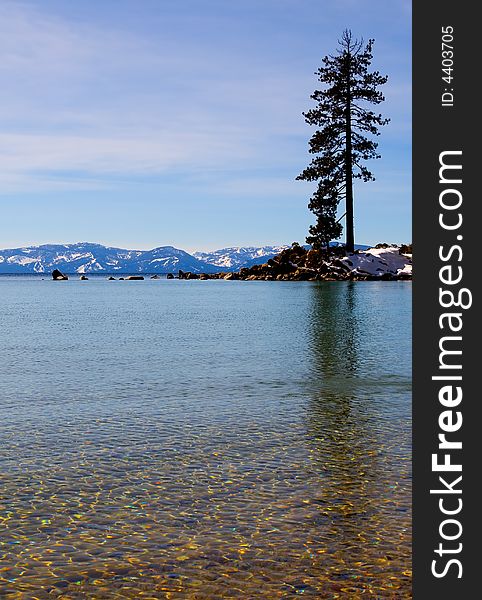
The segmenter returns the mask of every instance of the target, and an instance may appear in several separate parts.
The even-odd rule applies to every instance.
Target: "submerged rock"
[[[126,277],[125,280],[144,280],[144,277],[139,275],[133,275]]]
[[[150,279],[160,279],[159,275],[155,274],[151,276]]]
[[[53,280],[68,280],[68,276],[64,274],[60,271],[58,269],[54,269],[52,272],[52,276]]]
[[[116,279],[112,276],[108,277],[108,279],[109,281],[114,280]]]

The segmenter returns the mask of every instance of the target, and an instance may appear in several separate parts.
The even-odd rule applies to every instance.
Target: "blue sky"
[[[357,243],[411,242],[411,3],[406,1],[298,0],[112,0],[72,2],[63,0],[0,1],[0,248],[55,242],[95,241],[109,245],[141,249],[170,244],[189,251],[218,249],[225,246],[277,244],[303,241],[313,217],[306,207],[314,184],[294,181],[309,160],[307,143],[312,131],[300,113],[312,106],[309,96],[318,85],[314,73],[323,55],[333,52],[343,29],[348,27],[358,36],[375,38],[373,67],[389,75],[382,112],[392,120],[379,137],[382,159],[371,163],[377,180],[355,188],[355,233]]]

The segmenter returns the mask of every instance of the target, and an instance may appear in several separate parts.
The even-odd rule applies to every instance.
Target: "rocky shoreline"
[[[412,247],[407,245],[400,246],[385,244],[380,244],[366,251],[356,251],[352,254],[346,254],[343,248],[334,248],[328,254],[319,250],[308,249],[297,244],[293,244],[274,258],[263,264],[241,269],[237,272],[221,272],[213,274],[201,274],[179,271],[178,278],[188,280],[197,279],[201,280],[216,279],[250,281],[254,280],[275,281],[338,281],[349,280],[366,281],[381,280],[385,281],[412,280]]]

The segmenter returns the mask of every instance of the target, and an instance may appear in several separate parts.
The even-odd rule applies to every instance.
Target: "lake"
[[[0,598],[54,598],[289,598],[297,595],[314,598],[411,598],[411,284],[407,282],[366,282],[108,281],[103,277],[55,282],[37,277],[0,277],[1,314],[0,386]]]

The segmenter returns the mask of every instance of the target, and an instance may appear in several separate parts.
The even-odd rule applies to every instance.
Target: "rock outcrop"
[[[387,244],[379,244],[375,247],[367,250],[357,250],[352,254],[347,254],[343,246],[330,248],[330,251],[310,249],[295,243],[289,248],[285,249],[276,256],[263,264],[257,264],[247,268],[242,268],[236,273],[221,272],[214,274],[204,274],[200,275],[179,271],[179,279],[204,279],[283,281],[312,281],[375,280],[382,281],[409,280],[412,276],[411,245],[398,246]]]
[[[58,269],[54,269],[52,272],[52,276],[53,280],[59,281],[60,280],[68,280],[68,276],[64,274],[60,271]]]

